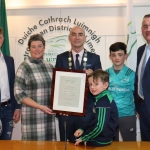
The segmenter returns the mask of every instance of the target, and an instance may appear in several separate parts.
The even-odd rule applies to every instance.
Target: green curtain
[[[2,50],[3,54],[10,55],[9,42],[8,30],[7,25],[7,17],[6,13],[5,0],[0,0],[0,27],[2,27],[4,31],[4,42],[2,46]]]

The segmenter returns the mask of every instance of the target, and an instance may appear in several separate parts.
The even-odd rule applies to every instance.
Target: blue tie
[[[76,57],[75,66],[78,71],[80,67],[79,58],[78,60],[79,54],[76,54]]]
[[[147,46],[145,55],[143,61],[141,68],[141,72],[140,79],[139,91],[140,95],[144,98],[143,93],[142,80],[145,69],[146,64],[148,60],[150,51],[150,46]]]

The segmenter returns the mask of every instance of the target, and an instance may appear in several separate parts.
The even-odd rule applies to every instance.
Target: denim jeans
[[[2,126],[0,126],[0,140],[10,140],[12,135],[13,125],[13,115],[12,111],[11,104],[6,105],[8,106],[2,107],[0,105],[0,118]]]

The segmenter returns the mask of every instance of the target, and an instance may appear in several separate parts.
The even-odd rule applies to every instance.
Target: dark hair
[[[31,36],[30,37],[30,38],[28,42],[28,46],[30,49],[31,43],[31,42],[36,41],[41,41],[45,47],[45,41],[41,34],[35,34]]]
[[[112,52],[115,52],[121,50],[123,50],[126,55],[127,51],[126,48],[127,48],[126,44],[125,44],[122,42],[117,42],[113,44],[112,44],[109,49],[110,51],[110,55],[112,50]]]
[[[104,83],[108,82],[109,84],[109,74],[105,71],[101,70],[103,69],[99,69],[92,72],[92,73],[88,75],[88,78],[93,77],[93,81],[94,80],[102,79],[100,80]]]
[[[4,35],[4,32],[2,27],[0,27],[0,34]]]
[[[144,16],[143,19],[145,18],[149,18],[150,16],[150,14],[148,14]]]

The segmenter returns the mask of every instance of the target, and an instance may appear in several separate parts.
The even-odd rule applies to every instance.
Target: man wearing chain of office
[[[74,26],[70,31],[68,38],[70,42],[71,46],[71,48],[70,50],[65,52],[58,55],[56,60],[56,64],[55,68],[74,69],[81,70],[85,70],[86,74],[88,75],[94,71],[94,70],[101,69],[101,67],[100,56],[94,53],[92,53],[88,51],[84,48],[84,44],[86,41],[86,37],[85,32],[83,28],[79,26]],[[67,140],[72,141],[74,141],[75,140],[74,133],[81,125],[83,125],[90,120],[91,115],[92,111],[91,112],[94,102],[94,98],[92,94],[88,91],[88,95],[86,109],[86,116],[83,117],[79,116],[71,116],[73,115],[65,116],[56,114],[59,120],[59,121],[60,140],[65,142],[65,134],[64,123],[65,121],[67,125],[66,132],[66,136]]]

